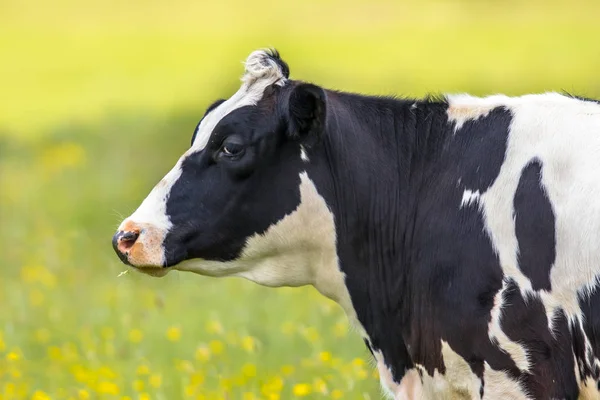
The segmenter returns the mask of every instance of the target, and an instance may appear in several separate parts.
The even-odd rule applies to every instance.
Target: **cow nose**
[[[139,236],[139,230],[130,230],[128,231],[118,231],[113,237],[112,243],[114,249],[120,257],[127,256],[130,249],[132,248]]]

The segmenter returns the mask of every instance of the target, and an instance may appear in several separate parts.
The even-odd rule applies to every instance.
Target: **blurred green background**
[[[0,0],[0,358],[0,399],[256,399],[320,398],[380,399],[379,381],[360,339],[349,328],[339,308],[310,289],[268,289],[237,279],[211,279],[176,272],[160,280],[133,273],[117,277],[124,268],[113,254],[109,240],[122,217],[129,215],[187,147],[194,127],[208,104],[217,97],[227,97],[238,88],[244,58],[254,49],[274,45],[290,65],[293,78],[312,81],[330,88],[369,93],[420,96],[430,93],[457,92],[518,94],[561,89],[585,96],[600,97],[600,1],[412,1],[408,2],[339,0],[291,2],[196,1],[32,0]]]

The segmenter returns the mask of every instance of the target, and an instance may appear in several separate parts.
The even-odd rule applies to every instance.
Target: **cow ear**
[[[288,113],[289,133],[291,138],[310,142],[318,140],[325,128],[326,106],[326,95],[323,89],[315,85],[305,83],[301,83],[295,87],[290,95],[288,107]]]

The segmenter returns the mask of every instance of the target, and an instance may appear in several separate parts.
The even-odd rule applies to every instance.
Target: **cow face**
[[[181,157],[173,168],[155,187],[134,213],[123,221],[113,239],[114,250],[123,262],[151,275],[163,276],[171,269],[189,270],[209,276],[243,276],[266,285],[299,285],[312,283],[306,268],[313,264],[317,267],[323,258],[335,259],[335,240],[331,213],[305,172],[308,161],[305,151],[307,140],[312,142],[323,133],[325,117],[325,92],[317,86],[288,80],[289,69],[276,52],[256,51],[248,57],[241,87],[230,99],[218,101],[208,108],[192,137],[192,145]]]

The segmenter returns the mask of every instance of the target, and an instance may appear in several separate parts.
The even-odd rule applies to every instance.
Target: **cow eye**
[[[242,141],[239,137],[233,136],[226,139],[223,143],[221,149],[221,154],[226,157],[231,158],[236,158],[242,156],[245,150],[245,147]]]

